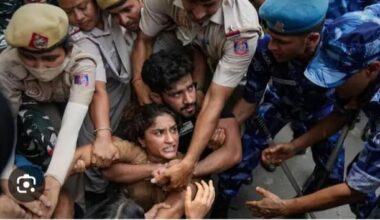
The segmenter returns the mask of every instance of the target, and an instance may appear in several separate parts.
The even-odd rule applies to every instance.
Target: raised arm
[[[135,40],[132,54],[132,58],[133,76],[132,83],[137,95],[140,104],[147,104],[151,103],[149,95],[151,90],[146,86],[142,80],[141,75],[142,68],[145,61],[152,53],[153,49],[153,45],[156,38],[148,36],[140,31],[137,36],[136,40]]]

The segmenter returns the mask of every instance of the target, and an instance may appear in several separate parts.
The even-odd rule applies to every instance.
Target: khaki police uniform
[[[8,48],[7,50],[0,54],[0,86],[1,90],[10,103],[13,115],[16,116],[23,98],[23,96],[28,97],[39,102],[66,102],[68,101],[85,105],[90,105],[95,87],[95,78],[94,71],[96,64],[93,58],[89,55],[83,52],[78,48],[74,46],[72,52],[69,56],[70,62],[62,74],[51,81],[47,82],[43,82],[38,80],[25,69],[20,59],[16,48]]]
[[[52,68],[35,68],[26,65],[20,60],[19,50],[26,50],[30,53],[38,55],[42,53],[50,51],[58,47],[68,49],[67,37],[69,24],[67,14],[61,9],[53,5],[36,3],[22,6],[15,12],[10,21],[5,33],[5,38],[10,47],[3,52],[0,56],[0,89],[10,102],[14,117],[19,112],[22,101],[27,100],[33,100],[37,103],[65,103],[66,105],[62,120],[51,161],[45,174],[53,176],[62,186],[64,184],[75,150],[78,133],[91,101],[95,88],[95,75],[96,61],[91,55],[86,53],[74,46],[70,52],[66,53],[64,62],[59,66]],[[7,173],[3,176],[7,177],[13,161],[7,165]],[[35,127],[41,126],[35,123]],[[42,132],[40,136],[45,136]]]
[[[246,72],[255,51],[257,40],[261,32],[256,11],[248,0],[223,0],[219,9],[210,19],[201,25],[192,22],[190,18],[185,11],[181,0],[145,0],[145,4],[141,14],[140,28],[143,33],[149,36],[155,36],[161,31],[169,27],[174,24],[177,26],[176,33],[177,37],[185,45],[192,43],[198,45],[208,57],[217,64],[213,78],[213,82],[219,85],[229,87],[236,87]]]

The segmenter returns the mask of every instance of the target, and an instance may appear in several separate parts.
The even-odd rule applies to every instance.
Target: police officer
[[[241,80],[247,69],[256,47],[256,42],[261,31],[255,9],[248,0],[211,0],[206,2],[198,0],[146,0],[144,4],[140,24],[140,31],[135,42],[132,58],[134,73],[133,84],[140,101],[144,103],[149,102],[149,91],[141,79],[141,70],[143,63],[151,53],[155,36],[161,31],[175,25],[177,38],[185,45],[193,44],[197,47],[211,60],[217,63],[211,84],[205,97],[202,108],[199,114],[190,146],[185,158],[179,163],[169,168],[163,175],[170,178],[171,186],[175,188],[186,184],[190,177],[195,164],[210,139],[226,101]],[[194,81],[201,84],[197,76]]]
[[[129,31],[136,33],[140,30],[139,25],[142,10],[144,5],[143,0],[97,0],[97,3],[101,9],[106,11],[111,14],[118,23]],[[159,34],[156,38],[155,43],[153,47],[153,53],[157,52],[161,50],[174,50],[179,48],[182,46],[180,41],[177,38],[174,31],[170,27],[169,30],[164,31]]]
[[[343,100],[336,103],[339,114],[344,115],[351,109],[362,109],[368,118],[371,125],[369,139],[364,143],[364,148],[354,160],[349,171],[345,182],[329,187],[306,196],[287,200],[282,200],[272,193],[261,188],[256,189],[264,198],[260,201],[252,201],[247,203],[255,216],[266,217],[272,217],[299,213],[330,208],[340,205],[350,203],[352,209],[358,218],[378,218],[378,215],[368,216],[374,203],[368,200],[380,186],[380,172],[379,168],[380,148],[380,114],[379,110],[380,104],[380,39],[379,35],[380,29],[380,4],[375,4],[360,12],[354,12],[348,13],[337,19],[331,24],[327,25],[323,34],[323,42],[320,50],[310,63],[305,72],[305,76],[316,85],[327,88],[336,88],[337,95]],[[367,197],[367,200],[359,204],[355,203]],[[333,125],[336,121],[330,120],[328,124]]]
[[[300,150],[312,145],[313,158],[316,165],[315,173],[322,171],[339,135],[324,136],[325,140],[318,143],[312,139],[314,135],[308,132],[317,122],[331,112],[333,99],[331,90],[317,87],[306,79],[302,74],[318,47],[320,40],[320,32],[323,26],[326,10],[327,12],[328,1],[313,0],[309,1],[295,0],[286,0],[282,1],[266,0],[259,10],[260,16],[266,24],[269,34],[259,41],[257,50],[247,73],[247,83],[243,92],[243,98],[238,102],[233,111],[239,123],[246,122],[246,128],[243,135],[243,158],[240,164],[228,172],[221,175],[220,187],[223,193],[219,200],[228,203],[230,198],[236,195],[241,185],[252,178],[251,173],[260,160],[262,151],[268,147],[267,136],[254,120],[256,114],[261,118],[273,137],[289,122],[295,138],[290,142],[272,146],[267,150],[277,149],[276,154],[282,153],[282,149],[288,149],[286,160]],[[343,180],[344,160],[344,155],[342,151],[329,179],[329,184],[339,183]],[[304,193],[311,191],[316,183],[315,179],[310,178],[311,182],[307,183],[304,189]]]
[[[96,84],[96,90],[93,105],[99,107],[99,112],[91,112],[92,122],[89,116],[87,116],[78,141],[78,144],[82,145],[87,144],[93,144],[93,163],[98,167],[106,167],[110,165],[112,161],[118,158],[118,152],[111,140],[112,132],[116,130],[126,105],[130,102],[131,90],[130,86],[131,72],[130,56],[133,42],[133,36],[131,32],[127,31],[114,20],[108,13],[101,11],[95,1],[79,0],[58,0],[59,5],[67,14],[69,18],[70,24],[77,27],[73,32],[71,37],[79,47],[94,54],[102,63],[102,68],[97,69],[103,77],[99,77]],[[86,171],[86,205],[90,207],[93,202],[106,198],[106,187],[109,183],[100,175],[102,174],[96,168]]]
[[[64,182],[73,158],[79,131],[92,98],[95,86],[95,72],[96,64],[95,60],[91,55],[84,53],[68,41],[68,18],[64,11],[54,5],[36,3],[23,6],[17,10],[10,21],[5,33],[6,42],[11,46],[0,55],[0,87],[5,97],[9,100],[14,118],[20,111],[20,103],[27,101],[35,102],[37,106],[43,103],[61,103],[65,105],[62,121],[57,139],[54,145],[54,151],[51,161],[45,174],[45,190],[44,194],[49,201],[50,205],[44,217],[50,218],[56,206],[60,189]],[[12,163],[4,174],[7,179],[11,170]]]

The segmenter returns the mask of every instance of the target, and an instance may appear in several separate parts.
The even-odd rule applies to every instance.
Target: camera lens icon
[[[14,197],[18,200],[24,202],[30,202],[38,199],[44,190],[44,177],[43,173],[39,167],[35,166],[22,166],[14,170],[10,176],[8,183],[9,190]]]
[[[16,190],[19,192],[17,193],[25,194],[29,191],[28,190],[33,193],[36,189],[35,190],[36,182],[36,178],[28,174],[24,174],[24,175],[17,178],[16,183],[17,183]]]

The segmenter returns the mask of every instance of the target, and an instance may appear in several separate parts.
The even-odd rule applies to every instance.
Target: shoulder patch
[[[247,39],[238,39],[234,41],[234,53],[241,56],[248,54],[249,50],[249,48]]]
[[[78,85],[87,86],[89,85],[89,75],[86,73],[80,73],[82,74],[74,75],[74,84]]]

